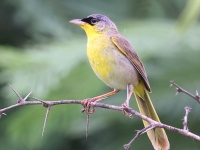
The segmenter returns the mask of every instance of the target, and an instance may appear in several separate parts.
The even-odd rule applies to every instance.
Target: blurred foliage
[[[198,0],[194,0],[192,1],[188,1],[186,6],[182,13],[181,17],[180,18],[179,25],[182,30],[186,29],[187,27],[198,19],[200,18],[199,15],[200,17],[200,1]]]
[[[32,90],[33,96],[47,100],[70,99],[82,99],[95,96],[111,90],[96,77],[89,66],[85,52],[86,46],[86,38],[84,32],[76,26],[69,24],[68,21],[74,18],[81,18],[93,13],[100,13],[105,14],[115,21],[118,26],[120,33],[126,37],[134,47],[145,65],[153,92],[151,96],[154,104],[162,122],[178,127],[182,128],[182,118],[184,114],[184,106],[188,105],[192,107],[192,111],[189,115],[189,130],[195,133],[200,133],[198,126],[199,122],[199,106],[194,100],[183,94],[174,97],[175,92],[174,88],[169,88],[169,81],[174,80],[188,91],[193,92],[199,88],[200,82],[199,55],[200,57],[200,40],[199,11],[200,4],[198,0],[142,0],[113,1],[105,0],[100,1],[88,0],[84,1],[74,0],[75,1],[65,0],[58,1],[52,0],[1,0],[0,11],[0,97],[0,108],[16,103],[17,98],[8,86],[9,82],[23,97]],[[64,149],[101,150],[122,149],[122,145],[128,142],[133,136],[135,131],[143,127],[141,120],[135,117],[132,120],[123,116],[121,112],[117,112],[109,110],[99,109],[91,116],[89,131],[89,136],[86,141],[85,137],[86,115],[79,113],[82,107],[77,105],[64,105],[52,107],[47,123],[45,133],[43,139],[41,136],[42,128],[46,109],[41,106],[27,106],[11,110],[4,116],[0,119],[0,149],[31,149]],[[171,149],[178,150],[199,149],[200,143],[191,139],[175,133],[167,131],[171,145]],[[131,149],[153,149],[146,135],[143,135],[136,140]],[[106,103],[120,105],[125,99],[127,92],[123,91],[118,94],[105,100]],[[136,103],[133,99],[130,104],[133,108],[137,109]],[[179,29],[183,31],[180,35]]]

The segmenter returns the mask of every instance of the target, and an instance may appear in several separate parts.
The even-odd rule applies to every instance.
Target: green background
[[[72,0],[25,0],[1,0],[0,9],[0,109],[16,103],[18,99],[8,85],[11,84],[23,97],[32,90],[32,96],[46,100],[73,99],[83,99],[99,95],[112,90],[99,80],[92,71],[89,65],[86,54],[86,37],[84,32],[78,27],[69,23],[70,19],[82,18],[94,13],[100,13],[109,16],[116,24],[121,34],[127,38],[138,54],[143,62],[146,69],[153,93],[150,95],[155,107],[162,122],[183,129],[182,120],[185,112],[183,107],[188,106],[192,107],[188,122],[189,130],[195,134],[200,135],[200,130],[199,126],[200,120],[200,105],[195,101],[182,93],[175,96],[175,89],[170,87],[170,80],[174,80],[188,91],[193,93],[200,88],[200,24],[199,20],[200,10],[200,0],[194,0],[117,0],[113,1],[109,0]],[[126,117],[120,112],[102,109],[97,108],[95,113],[90,117],[89,134],[88,139],[85,138],[86,122],[86,115],[80,111],[82,107],[78,105],[61,105],[52,107],[47,122],[44,137],[41,136],[46,109],[40,105],[36,106],[27,106],[16,108],[6,112],[7,116],[2,116],[0,120],[0,149],[17,150],[25,149],[30,150],[45,149],[86,150],[119,150],[123,149],[123,145],[129,142],[136,132],[136,130],[142,129],[143,125],[141,119],[134,117],[130,119]],[[200,142],[171,131],[166,131],[168,135],[171,146],[171,150],[196,150],[200,149]],[[140,149],[149,150],[153,149],[149,140],[145,134],[139,137],[133,144],[131,149],[140,150]],[[124,101],[126,97],[126,91],[121,91],[120,93],[105,100],[102,102],[117,105],[121,105]],[[135,100],[132,98],[131,105],[134,109],[138,110]]]

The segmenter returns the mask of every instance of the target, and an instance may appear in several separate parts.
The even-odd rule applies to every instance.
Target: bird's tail
[[[140,83],[134,90],[134,94],[140,111],[140,113],[158,122],[160,122],[160,121],[153,105],[149,96],[149,94],[144,85]],[[162,128],[157,128],[155,129],[149,130],[147,133],[150,140],[155,150],[168,150],[170,146],[167,135],[166,134],[164,129]],[[143,120],[144,125],[146,128],[149,124],[148,122]]]

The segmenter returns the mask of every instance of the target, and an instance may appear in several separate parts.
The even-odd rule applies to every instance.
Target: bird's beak
[[[81,19],[74,19],[68,22],[70,22],[70,23],[81,26],[85,25],[85,22],[81,21]]]

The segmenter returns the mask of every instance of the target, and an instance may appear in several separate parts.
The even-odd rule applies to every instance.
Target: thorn
[[[34,99],[35,100],[39,101],[40,99],[30,96],[30,98]]]
[[[23,102],[23,99],[16,91],[10,84],[9,85],[14,92],[17,96],[19,99],[18,98],[18,102],[19,104],[22,100]]]
[[[81,108],[81,112],[84,113],[85,111],[84,107],[82,110]]]
[[[42,132],[42,137],[43,137],[45,129],[48,116],[48,115],[50,111],[50,105],[47,109],[44,122]]]
[[[0,119],[4,114],[6,116],[8,114],[4,113],[0,113]]]
[[[30,98],[32,98],[36,100],[37,101],[41,101],[39,102],[44,103],[44,101],[40,99],[32,97]]]
[[[177,96],[179,92],[177,91],[175,94],[175,96]]]
[[[37,101],[40,101],[46,109],[47,108],[52,105],[50,105],[50,104],[40,99],[33,97],[29,97]]]
[[[174,80],[170,81],[170,87],[172,87],[174,83]]]
[[[197,90],[196,91],[196,96],[199,96],[199,94]]]
[[[89,130],[89,125],[90,115],[88,113],[87,117],[86,130],[86,141],[88,136],[88,130],[89,132],[88,128]]]
[[[47,108],[47,109],[44,122],[42,132],[42,137],[43,137],[45,129],[48,116],[48,113],[49,115],[51,105],[48,103],[40,99],[33,97],[29,97],[37,101],[40,101],[43,105],[43,106]]]
[[[32,92],[31,90],[31,92],[27,94],[27,96],[22,100],[26,101]]]

